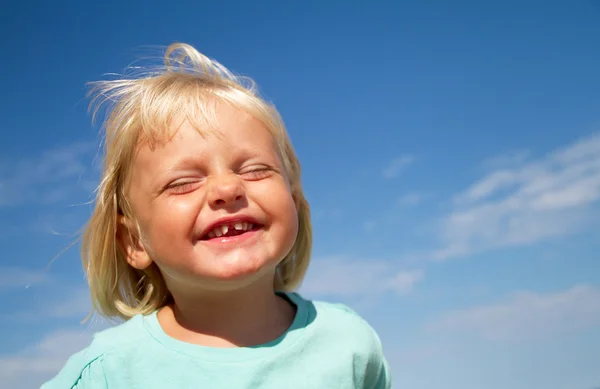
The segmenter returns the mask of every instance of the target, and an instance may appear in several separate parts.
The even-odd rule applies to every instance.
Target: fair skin
[[[277,338],[290,326],[295,312],[290,304],[274,294],[273,283],[277,265],[292,249],[298,230],[297,213],[293,197],[272,135],[263,124],[246,113],[224,103],[217,103],[218,130],[214,131],[208,127],[203,136],[187,121],[172,129],[173,136],[165,143],[153,148],[141,143],[132,165],[131,178],[128,194],[132,210],[140,227],[141,239],[129,239],[124,231],[132,222],[122,218],[119,236],[130,265],[143,270],[154,264],[159,268],[175,303],[161,309],[158,314],[159,322],[167,334],[179,340],[208,346],[225,347],[258,345]]]

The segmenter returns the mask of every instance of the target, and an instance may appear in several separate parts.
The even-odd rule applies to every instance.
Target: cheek
[[[195,202],[191,201],[190,199],[178,198],[155,207],[152,211],[152,215],[147,226],[150,232],[151,242],[149,242],[154,249],[159,249],[159,246],[169,246],[175,244],[180,241],[189,239],[189,237],[193,235],[193,231],[196,224],[198,213],[198,207]]]
[[[298,230],[298,221],[297,210],[294,199],[288,190],[283,181],[274,186],[272,182],[267,185],[254,187],[252,191],[251,200],[256,201],[259,206],[263,209],[273,224],[274,232],[277,236],[276,240],[277,244],[277,251],[291,249],[295,241]]]
[[[296,199],[290,198],[288,212],[289,217],[291,221],[290,225],[297,234],[299,222],[298,217],[298,209],[295,200]]]
[[[281,208],[282,210],[282,219],[284,222],[283,229],[284,239],[286,243],[286,249],[290,251],[295,241],[298,233],[299,227],[299,222],[298,218],[297,209],[294,200],[290,197]]]

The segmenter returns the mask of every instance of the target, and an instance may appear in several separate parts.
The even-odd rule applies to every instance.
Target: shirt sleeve
[[[380,361],[378,370],[374,370],[371,379],[366,381],[371,383],[368,389],[391,389],[391,383],[392,383],[389,366],[386,360],[382,357]]]
[[[40,389],[107,389],[108,387],[102,363],[102,357],[89,361],[84,358],[85,354],[83,352],[74,355],[70,358],[60,372],[52,379],[42,385]]]
[[[372,337],[372,345],[365,375],[364,385],[364,389],[391,389],[392,385],[392,379],[389,365],[383,353],[383,350],[381,342],[378,336],[373,329],[371,329]]]

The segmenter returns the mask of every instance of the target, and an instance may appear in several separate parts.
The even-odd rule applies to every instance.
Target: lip
[[[200,236],[200,240],[206,241],[206,237],[209,232],[217,226],[227,224],[231,225],[237,222],[245,222],[253,224],[262,227],[263,224],[261,223],[255,218],[248,215],[238,215],[234,216],[221,218],[216,220],[203,230]],[[239,236],[245,235],[253,231],[248,231],[246,234],[238,235]],[[237,237],[237,236],[226,238],[229,239]]]

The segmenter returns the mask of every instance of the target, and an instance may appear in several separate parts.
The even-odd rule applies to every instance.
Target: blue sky
[[[86,111],[85,83],[120,71],[139,57],[177,40],[189,43],[236,72],[254,77],[264,95],[280,109],[303,164],[304,183],[314,216],[315,244],[313,263],[301,292],[309,297],[344,302],[356,309],[379,331],[398,388],[523,389],[589,389],[600,386],[600,105],[600,3],[591,1],[415,2],[296,2],[183,2],[153,5],[147,2],[39,2],[35,6],[8,4],[0,14],[2,91],[0,148],[0,381],[15,389],[34,387],[55,374],[69,354],[87,344],[93,331],[106,326],[100,319],[81,326],[89,305],[76,245],[48,264],[73,241],[90,212],[90,194],[97,180],[98,133]]]

